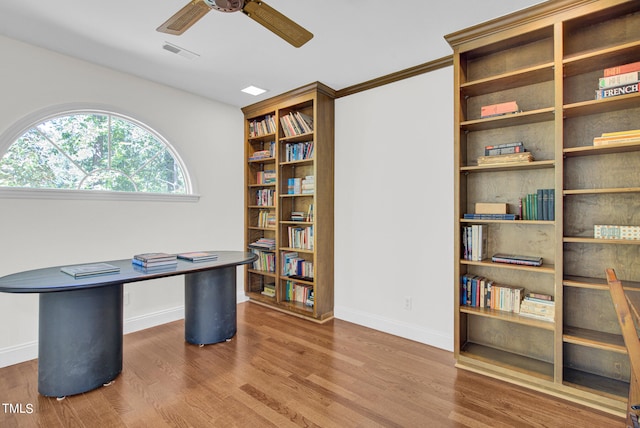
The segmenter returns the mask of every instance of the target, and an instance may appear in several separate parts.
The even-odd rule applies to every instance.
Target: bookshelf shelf
[[[488,130],[493,129],[531,124],[539,122],[552,121],[554,118],[554,107],[549,107],[540,109],[528,111],[501,116],[481,119],[468,120],[460,123],[460,127],[464,130],[469,132],[474,131]]]
[[[489,220],[477,219],[478,220],[470,219],[464,219],[460,219],[460,223],[478,224],[484,224],[499,223],[503,224],[526,225],[543,225],[554,226],[556,222],[545,220],[495,220],[487,219]]]
[[[563,242],[568,243],[581,243],[590,244],[613,245],[640,245],[640,240],[631,240],[609,239],[601,239],[589,237],[580,237],[568,236],[563,238]]]
[[[556,395],[623,416],[627,413],[630,366],[605,278],[605,268],[615,268],[628,298],[640,303],[640,241],[595,239],[594,225],[640,225],[637,209],[640,190],[640,143],[593,146],[594,138],[610,133],[640,129],[640,92],[596,99],[596,91],[606,69],[640,61],[640,2],[629,0],[555,0],[445,36],[454,51],[454,181],[455,255],[455,295],[454,350],[457,366]],[[461,299],[461,278],[481,276],[497,283],[521,287],[527,292],[551,295],[555,302],[555,322],[547,322],[470,306]],[[509,212],[516,214],[522,194],[530,194],[538,189],[554,189],[554,220],[473,220],[462,218],[480,202],[507,204]],[[500,252],[541,256],[544,263],[539,267],[494,263],[489,260],[473,261],[464,259],[464,244],[468,245],[468,226],[483,225],[488,233],[488,256]],[[478,165],[477,159],[485,154],[485,147],[521,141],[536,161],[520,164]],[[523,112],[482,119],[481,107],[514,101]]]
[[[553,364],[543,360],[532,358],[479,344],[469,342],[461,352],[461,357],[458,362],[458,366],[489,374],[491,377],[495,374],[492,370],[508,376],[513,379],[505,370],[509,370],[515,372],[512,376],[518,378],[520,374],[537,379],[542,379],[550,382],[553,378]]]
[[[555,274],[555,269],[552,265],[532,266],[523,265],[504,263],[499,263],[488,261],[478,261],[466,260],[462,259],[458,262],[463,265],[471,265],[475,266],[488,267],[500,269],[509,269],[523,271],[533,272],[547,274]]]
[[[474,166],[464,166],[460,167],[460,171],[464,173],[493,172],[503,171],[524,170],[537,169],[554,168],[555,164],[555,160],[542,160],[540,161],[535,161],[523,163],[510,163],[490,165]]]
[[[640,144],[632,143],[634,144],[615,144],[603,146],[586,146],[566,148],[563,149],[563,153],[565,157],[580,156],[599,155],[630,152],[640,151]]]
[[[545,321],[529,318],[513,313],[485,308],[461,307],[460,312],[478,316],[499,319],[508,322],[523,324],[531,327],[549,330],[555,329],[553,323]]]
[[[333,267],[334,227],[333,223],[334,155],[334,91],[318,82],[243,108],[245,119],[245,177],[247,191],[245,209],[245,244],[249,246],[258,239],[272,239],[276,248],[269,253],[273,255],[274,272],[266,272],[248,267],[245,276],[245,294],[253,301],[294,315],[321,322],[333,317]],[[253,194],[261,189],[273,190],[273,205],[255,205]],[[251,136],[252,129],[258,128],[257,124],[270,121],[276,132],[256,137]],[[267,184],[256,184],[258,171],[275,170],[275,182]],[[257,223],[259,210],[270,210],[273,214],[269,219],[269,227],[260,227]],[[271,148],[273,156],[266,159],[250,160],[254,152]],[[286,263],[294,263],[295,269],[305,269],[304,278],[290,277],[291,267]],[[294,248],[300,242],[307,242],[311,239],[313,249]],[[298,179],[300,188],[291,184]],[[266,290],[275,296],[263,295]],[[289,193],[290,189],[295,189],[297,193]]]
[[[619,335],[582,328],[577,327],[565,326],[563,337],[563,341],[567,343],[571,343],[597,349],[608,350],[623,354],[627,354],[627,350],[624,343],[623,337]]]
[[[607,113],[637,107],[640,103],[640,95],[634,93],[597,100],[589,100],[568,104],[563,106],[563,114],[565,118],[569,118],[592,115],[600,113]]]
[[[553,80],[553,68],[554,64],[552,62],[514,71],[500,75],[461,84],[461,91],[464,96],[476,96],[490,92],[509,89]]]

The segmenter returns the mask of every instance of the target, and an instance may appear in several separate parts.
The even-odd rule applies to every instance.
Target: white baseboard
[[[184,318],[184,306],[177,307],[125,319],[123,325],[123,333],[126,334],[182,319]],[[18,345],[0,349],[0,368],[16,364],[38,358],[38,342],[34,341]]]
[[[123,327],[123,333],[126,334],[160,325],[163,324],[179,320],[184,318],[184,306],[177,307],[151,313],[125,319]]]
[[[38,341],[34,341],[18,345],[0,349],[0,368],[9,366],[34,359],[38,357]]]
[[[397,336],[449,351],[453,351],[453,340],[450,336],[437,331],[387,318],[381,317],[377,315],[343,307],[334,307],[334,317],[346,321]]]

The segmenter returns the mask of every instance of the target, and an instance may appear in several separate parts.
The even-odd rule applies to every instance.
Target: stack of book
[[[525,195],[524,197],[519,199],[519,204],[520,218],[524,220],[544,220],[553,221],[555,218],[555,189],[538,189],[535,193]]]
[[[177,255],[160,252],[153,253],[143,253],[134,255],[132,259],[132,264],[136,267],[147,270],[162,269],[169,269],[177,266]]]
[[[249,137],[252,138],[270,134],[274,134],[276,131],[276,124],[274,116],[270,115],[265,115],[264,119],[260,120],[253,120],[249,122]]]
[[[273,158],[275,155],[275,142],[273,141],[268,143],[267,144],[267,148],[263,150],[255,151],[249,158],[249,160],[253,161]]]
[[[200,262],[217,260],[219,256],[215,253],[204,251],[196,251],[194,252],[189,252],[181,253],[177,254],[177,258],[180,259],[189,261],[194,262]]]
[[[292,211],[291,214],[290,220],[293,221],[305,221],[306,218],[306,214],[304,212],[300,211]]]
[[[612,145],[617,144],[625,144],[640,143],[640,130],[628,130],[616,132],[602,133],[600,137],[595,137],[593,140],[593,145],[596,146]]]
[[[478,261],[485,260],[488,256],[488,225],[470,225],[468,226],[464,226],[462,231],[463,257],[465,260]]]
[[[275,297],[276,293],[275,287],[275,283],[267,283],[263,285],[263,289],[261,293],[263,295],[270,297]]]
[[[542,257],[536,256],[520,255],[500,253],[492,255],[492,261],[498,263],[514,264],[532,266],[541,266],[543,261]]]
[[[553,322],[555,318],[555,303],[552,296],[544,294],[534,293],[528,293],[525,297],[520,306],[520,315],[547,321]]]
[[[522,152],[518,153],[504,154],[499,155],[489,156],[482,156],[478,157],[478,166],[491,165],[503,164],[520,163],[528,163],[533,161],[534,159],[533,155],[529,152]]]
[[[253,248],[254,249],[271,251],[275,249],[276,243],[275,245],[275,240],[276,239],[263,237],[264,238],[260,238],[256,241],[250,244],[249,243],[249,248]]]
[[[464,219],[483,220],[517,220],[520,215],[508,213],[508,207],[507,203],[483,202],[479,202],[475,204],[475,213],[466,213],[463,215]]]
[[[309,175],[304,177],[301,182],[301,193],[304,194],[313,194],[315,191],[315,179],[313,175]]]
[[[601,99],[635,93],[639,92],[640,72],[640,62],[636,62],[608,68],[604,70],[603,78],[599,78],[598,87],[596,91],[596,99]]]
[[[297,111],[295,112],[291,112],[287,115],[283,115],[280,119],[283,131],[286,137],[291,137],[313,132],[313,118],[310,116]]]
[[[520,304],[524,296],[524,287],[499,284],[494,283],[494,281],[481,276],[470,274],[466,274],[461,277],[460,301],[461,305],[479,308],[484,308],[516,313],[520,313]]]

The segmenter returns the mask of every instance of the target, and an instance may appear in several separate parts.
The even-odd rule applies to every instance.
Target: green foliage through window
[[[142,126],[122,117],[107,113],[82,113],[59,116],[49,119],[31,128],[15,141],[0,160],[0,186],[5,187],[96,190],[180,194],[187,193],[183,168],[165,143],[156,135]]]

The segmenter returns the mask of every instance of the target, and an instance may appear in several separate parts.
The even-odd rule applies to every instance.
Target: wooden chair
[[[627,349],[630,362],[630,367],[631,371],[628,404],[627,409],[627,427],[639,428],[640,404],[640,343],[634,321],[634,316],[637,322],[639,319],[637,310],[625,294],[620,280],[618,280],[614,270],[610,268],[605,271],[611,295],[622,332],[625,345]]]

